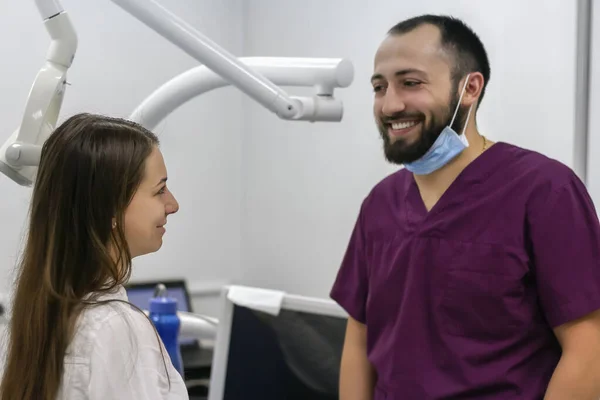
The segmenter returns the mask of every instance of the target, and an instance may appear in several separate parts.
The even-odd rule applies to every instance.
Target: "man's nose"
[[[384,97],[381,111],[383,115],[388,116],[388,117],[400,112],[404,111],[406,107],[403,97],[393,89],[388,89],[386,92]]]

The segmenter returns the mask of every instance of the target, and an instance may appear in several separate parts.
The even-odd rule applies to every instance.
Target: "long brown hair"
[[[27,239],[19,265],[11,316],[5,369],[0,389],[0,400],[54,400],[60,387],[65,353],[73,336],[76,319],[94,297],[126,283],[131,273],[131,257],[123,229],[124,213],[143,178],[146,160],[159,140],[153,133],[130,121],[89,114],[77,114],[61,124],[44,143],[31,201]]]

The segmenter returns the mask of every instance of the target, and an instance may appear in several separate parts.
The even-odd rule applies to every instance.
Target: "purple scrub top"
[[[367,326],[367,354],[378,375],[374,400],[493,399],[541,400],[562,353],[552,328],[600,309],[600,226],[594,206],[583,184],[569,168],[538,153],[500,142],[492,146],[463,170],[431,211],[427,212],[412,174],[404,168],[382,180],[364,200],[331,295],[352,317]]]

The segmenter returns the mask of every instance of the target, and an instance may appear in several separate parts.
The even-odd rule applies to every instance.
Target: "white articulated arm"
[[[278,86],[314,87],[316,92],[314,97],[302,97],[302,108],[297,120],[318,121],[341,121],[343,114],[343,106],[342,101],[331,97],[335,88],[346,87],[350,85],[353,79],[353,65],[349,60],[341,59],[316,58],[258,57],[239,58],[241,62],[264,76]],[[131,115],[130,119],[139,123],[148,129],[152,130],[168,115],[188,101],[202,94],[221,87],[227,86],[227,81],[203,65],[191,69],[179,75],[162,85],[144,100]]]
[[[325,93],[320,97],[291,97],[279,87],[255,69],[250,67],[212,41],[187,23],[166,9],[154,0],[111,0],[152,29],[196,59],[225,80],[268,109],[283,119],[317,121],[322,113],[324,121],[341,120],[341,102],[332,99],[331,88],[322,87]],[[353,69],[350,63],[348,71],[352,82]]]
[[[216,339],[218,324],[218,320],[215,318],[204,316],[182,311],[178,311],[177,314],[181,322],[179,334],[181,338],[192,338],[202,340],[214,341]]]
[[[177,315],[180,321],[179,339],[196,339],[206,341],[214,341],[216,338],[219,321],[215,318],[183,311],[178,311]],[[148,316],[150,315],[149,310],[143,309],[144,313]]]
[[[171,42],[202,63],[208,66],[211,70],[216,71],[235,86],[261,104],[283,118],[292,116],[297,114],[298,104],[290,99],[285,92],[241,63],[232,55],[178,17],[173,14],[154,0],[111,0],[116,4]]]
[[[0,171],[22,186],[31,186],[36,174],[42,146],[45,141],[56,125],[65,92],[67,71],[71,65],[77,48],[77,35],[67,13],[63,9],[58,0],[35,0],[51,40],[45,63],[38,73],[30,91],[20,127],[11,136],[0,149]]]
[[[44,21],[50,19],[55,16],[65,11],[64,10],[59,0],[35,0],[38,10]]]
[[[282,119],[301,121],[341,121],[343,114],[342,101],[333,97],[334,88],[348,87],[353,79],[353,65],[347,60],[337,59],[285,58],[256,58],[238,59],[164,8],[154,0],[111,0],[115,3],[203,64],[169,81],[148,97],[132,114],[132,119],[152,127],[186,101],[206,91],[229,84],[237,88]],[[39,72],[31,88],[20,126],[0,148],[0,171],[20,185],[29,186],[33,183],[39,163],[42,145],[56,126],[65,92],[67,71],[71,66],[78,44],[76,32],[67,14],[58,0],[35,0],[51,40],[45,63]],[[308,86],[316,88],[315,95],[310,97],[292,97],[278,86]]]

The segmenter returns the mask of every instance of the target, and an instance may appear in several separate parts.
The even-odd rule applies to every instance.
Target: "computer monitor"
[[[222,306],[213,359],[208,400],[272,400],[287,399],[338,400],[339,370],[347,321],[347,313],[332,300],[284,294],[280,312],[277,316],[234,304],[227,298],[228,287],[222,291]]]
[[[145,310],[149,310],[149,301],[154,295],[157,284],[163,284],[167,289],[169,297],[174,297],[177,301],[179,311],[193,312],[191,301],[185,280],[166,280],[168,281],[144,282],[130,283],[125,287],[128,296],[129,302],[141,309]],[[198,346],[198,340],[194,338],[182,338],[180,340],[180,346]]]

